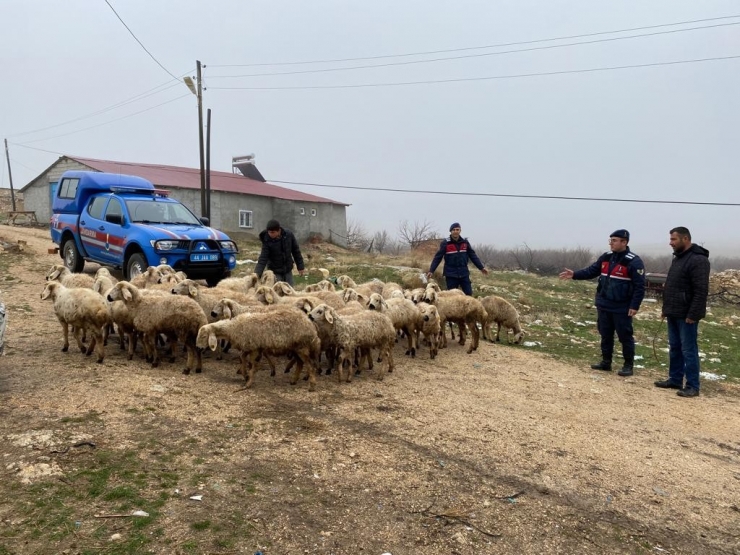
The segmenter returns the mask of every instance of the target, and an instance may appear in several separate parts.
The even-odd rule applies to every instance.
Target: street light
[[[201,62],[196,60],[197,68],[197,73],[196,77],[197,83],[193,83],[192,77],[184,77],[183,81],[191,92],[197,97],[198,111],[199,137],[199,155],[201,183],[201,216],[208,217],[206,197],[206,183],[204,153],[203,120],[202,99],[201,74]]]

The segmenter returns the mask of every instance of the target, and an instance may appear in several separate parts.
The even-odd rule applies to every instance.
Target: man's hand
[[[628,311],[628,315],[629,317],[633,317],[639,311],[636,309],[629,309]]]
[[[484,275],[488,275],[489,274],[489,270],[487,268],[483,268],[481,271]]]
[[[696,321],[689,318],[686,318],[685,321],[688,324],[694,324],[695,322]]]
[[[559,278],[565,280],[569,279],[573,279],[574,271],[566,268],[564,271],[559,274]]]
[[[433,273],[431,272],[427,272],[426,275],[427,278],[430,279],[433,277]]]
[[[299,274],[300,276],[304,276],[306,274],[306,270],[304,268],[303,270],[299,270]]]

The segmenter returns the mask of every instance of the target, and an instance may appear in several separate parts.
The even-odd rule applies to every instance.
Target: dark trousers
[[[698,322],[691,324],[686,323],[685,318],[667,317],[669,348],[669,381],[682,386],[684,377],[686,381],[686,386],[699,390],[700,386],[700,360],[698,354]]]
[[[447,289],[448,290],[459,288],[468,296],[472,296],[472,285],[469,276],[461,277],[457,277],[445,276]]]
[[[622,350],[625,363],[632,364],[634,360],[635,348],[633,333],[632,318],[625,313],[608,312],[603,310],[598,310],[598,328],[601,338],[601,350],[603,360],[611,361],[614,347],[614,337],[615,331],[622,346]]]
[[[276,282],[282,281],[288,283],[291,287],[294,285],[292,271],[282,274],[280,274],[276,272],[274,272]]]

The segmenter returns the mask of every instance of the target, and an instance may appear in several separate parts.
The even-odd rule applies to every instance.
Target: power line
[[[523,41],[460,48],[385,55],[336,59],[284,62],[240,64],[209,64],[210,67],[248,67],[294,65],[299,65],[373,60],[389,58],[408,57],[484,49],[526,45],[544,42],[582,38],[627,32],[639,31],[665,27],[739,18],[740,15],[733,15],[676,22],[663,24],[589,33]]]
[[[9,134],[7,138],[24,136],[59,127],[96,116],[126,105],[131,103],[165,91],[182,83],[179,81],[168,86],[171,82],[171,80],[158,86],[138,94],[132,97],[102,109],[59,123],[41,128],[14,134]],[[182,75],[184,76],[191,72],[192,70]]]
[[[40,142],[70,135],[85,131],[113,123],[154,109],[178,100],[187,97],[191,96],[190,92],[148,108],[111,120],[81,129],[49,137],[27,141],[17,146],[23,146],[30,143]]]
[[[641,199],[586,197],[555,196],[549,195],[534,195],[491,193],[439,191],[419,189],[405,189],[374,187],[366,187],[322,184],[318,183],[274,180],[268,180],[268,182],[292,185],[300,185],[318,187],[372,191],[377,191],[403,193],[426,194],[486,197],[515,198],[534,199],[592,201],[634,203],[665,204],[690,205],[717,206],[740,206],[740,203],[730,203],[687,201],[653,200]]]
[[[237,78],[270,76],[289,75],[348,71],[353,70],[400,66],[429,63],[495,56],[517,53],[537,51],[571,47],[576,46],[618,41],[705,29],[730,26],[740,25],[740,22],[733,22],[714,25],[664,31],[627,36],[597,39],[586,41],[533,47],[501,51],[462,55],[421,60],[412,60],[406,61],[335,68],[329,68],[275,72],[258,73],[237,75],[210,75],[211,79]]]
[[[119,20],[131,35],[137,42],[142,48],[150,57],[156,63],[167,73],[175,80],[179,80],[179,78],[174,75],[157,60],[154,56],[143,44],[136,36],[133,32],[123,20],[113,7],[108,0],[104,0]]]
[[[718,57],[639,64],[555,71],[505,75],[418,81],[402,82],[373,83],[346,85],[289,86],[269,86],[259,87],[255,86],[233,87],[212,87],[208,90],[302,90],[337,89],[406,86],[478,81],[511,79],[588,73],[675,65],[729,60],[740,58],[739,54],[730,56]]]

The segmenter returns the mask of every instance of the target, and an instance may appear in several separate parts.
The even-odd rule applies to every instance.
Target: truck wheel
[[[126,277],[129,281],[134,278],[140,275],[145,271],[148,266],[147,262],[143,254],[139,253],[133,253],[129,259],[126,268]]]
[[[69,238],[64,243],[62,247],[62,253],[65,267],[67,267],[72,273],[79,273],[84,269],[85,260],[80,256],[74,238]]]

